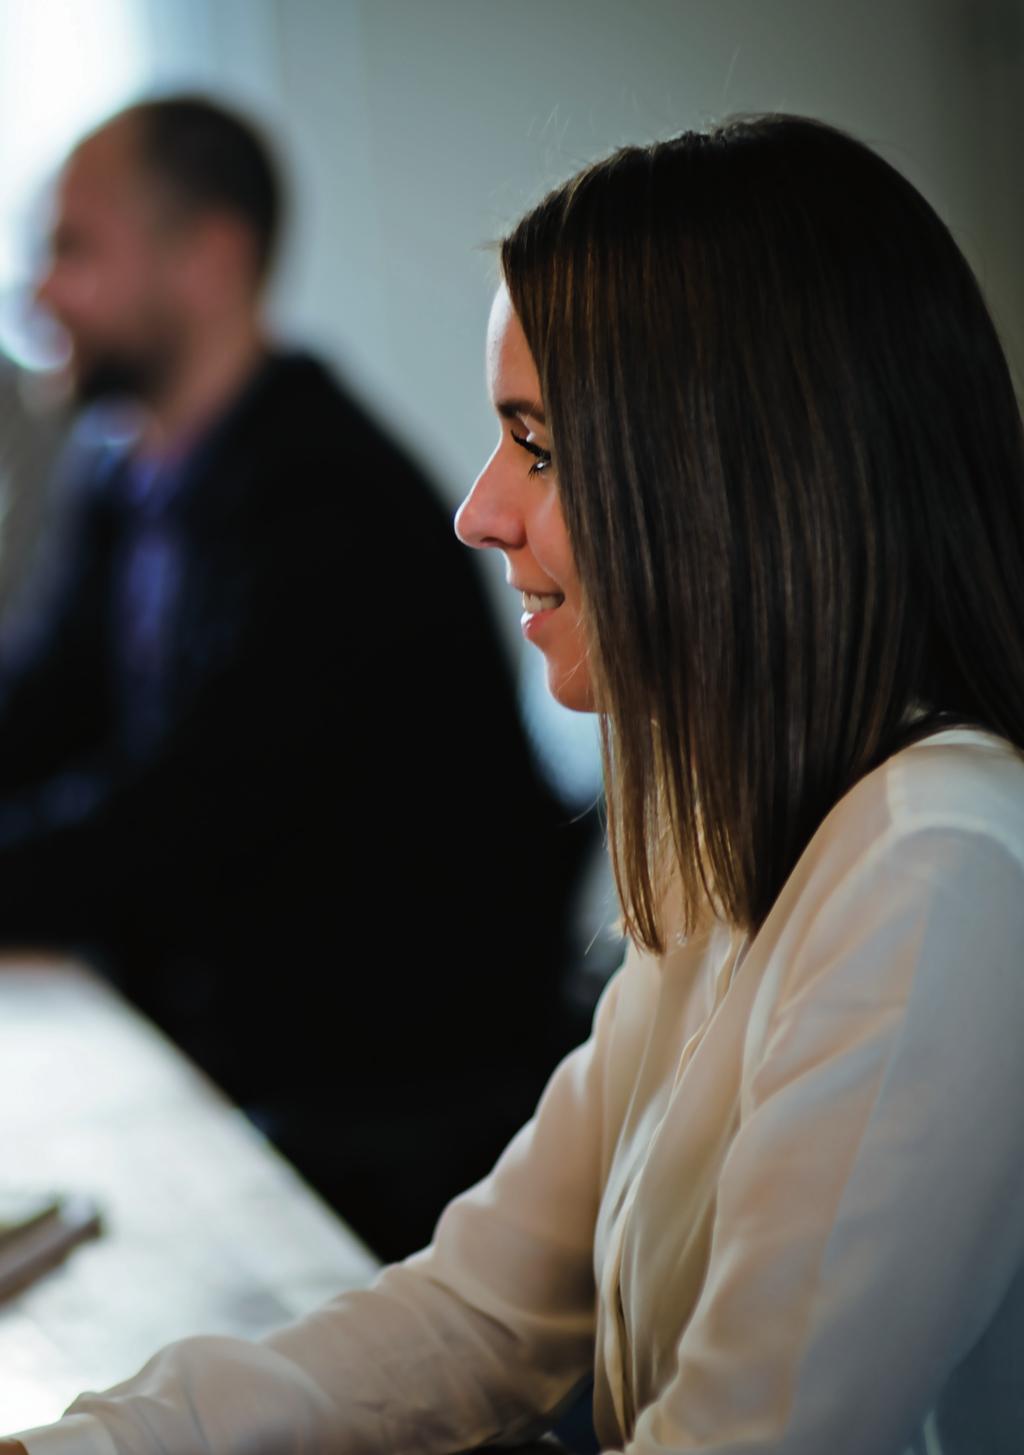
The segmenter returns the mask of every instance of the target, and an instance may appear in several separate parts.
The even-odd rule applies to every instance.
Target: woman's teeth
[[[533,614],[556,608],[562,604],[564,597],[561,593],[545,594],[537,594],[523,591],[522,596],[523,608],[526,613]]]

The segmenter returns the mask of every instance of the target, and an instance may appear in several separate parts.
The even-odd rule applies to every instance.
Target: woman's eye
[[[536,458],[528,471],[529,476],[539,475],[547,471],[552,465],[552,456],[550,452],[524,436],[520,436],[513,431],[511,437],[516,444]]]

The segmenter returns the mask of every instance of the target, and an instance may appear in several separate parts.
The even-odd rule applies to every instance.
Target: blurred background
[[[452,511],[491,451],[495,432],[483,381],[483,337],[496,275],[491,243],[546,188],[619,144],[647,141],[744,111],[783,110],[813,115],[848,128],[910,176],[946,219],[980,278],[1019,381],[1024,373],[1024,278],[1018,259],[1024,228],[1024,0],[601,0],[146,0],[0,0],[0,349],[19,369],[0,373],[0,619],[31,581],[50,521],[53,463],[64,429],[59,380],[63,343],[32,306],[32,290],[43,266],[53,177],[76,140],[119,107],[148,94],[197,90],[240,108],[264,126],[289,178],[291,215],[270,302],[274,330],[328,360],[372,416],[404,447]],[[600,797],[595,722],[559,709],[545,692],[540,657],[521,648],[517,601],[503,584],[500,560],[480,560],[529,740],[564,814],[580,816]],[[582,1025],[622,946],[609,927],[615,906],[597,835],[575,893],[567,994]],[[416,1226],[378,1235],[373,1213],[363,1229],[379,1251],[407,1252],[453,1187],[437,1187]],[[390,529],[384,510],[374,537],[373,479],[356,479],[370,527],[354,548],[372,556]],[[347,1214],[351,1197],[311,1155],[304,1169]],[[537,1090],[534,1083],[509,1093],[506,1121],[514,1126]],[[392,1130],[399,1160],[421,1141],[420,1127]],[[476,1176],[508,1130],[502,1121],[471,1170]],[[403,604],[410,613],[429,614],[433,603],[417,597]],[[409,733],[416,733],[416,703],[407,706]],[[386,585],[400,602],[401,579]]]
[[[482,371],[482,341],[495,270],[486,245],[550,184],[618,144],[652,139],[738,111],[788,108],[847,126],[904,170],[946,218],[981,279],[1019,378],[1024,367],[1024,189],[1020,161],[1024,130],[1024,0],[635,0],[521,0],[513,7],[483,0],[0,0],[0,339],[9,352],[33,360],[20,325],[19,292],[35,266],[47,178],[81,132],[141,93],[189,86],[237,102],[267,125],[292,175],[294,215],[273,298],[279,330],[322,350],[425,467],[447,500],[456,504],[493,446]],[[596,783],[592,724],[549,706],[529,656],[524,696],[542,746],[580,795]],[[520,655],[516,603],[494,591],[510,652]],[[20,539],[0,555],[0,574],[15,572]],[[500,579],[500,562],[487,561],[492,582]]]

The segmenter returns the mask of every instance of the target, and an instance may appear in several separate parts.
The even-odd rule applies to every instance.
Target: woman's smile
[[[502,426],[498,444],[456,516],[456,532],[468,546],[500,549],[507,559],[507,581],[522,597],[521,629],[525,638],[545,655],[550,693],[565,706],[580,711],[593,710],[581,591],[557,487],[555,465],[536,365],[506,289],[501,287],[493,302],[487,338],[487,378],[493,406]]]

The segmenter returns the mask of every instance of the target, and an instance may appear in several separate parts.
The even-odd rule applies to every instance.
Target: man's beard
[[[129,398],[151,404],[160,394],[170,371],[166,359],[157,357],[155,352],[147,356],[118,352],[114,349],[75,357],[73,364],[73,389],[77,401],[83,405],[119,398]]]

